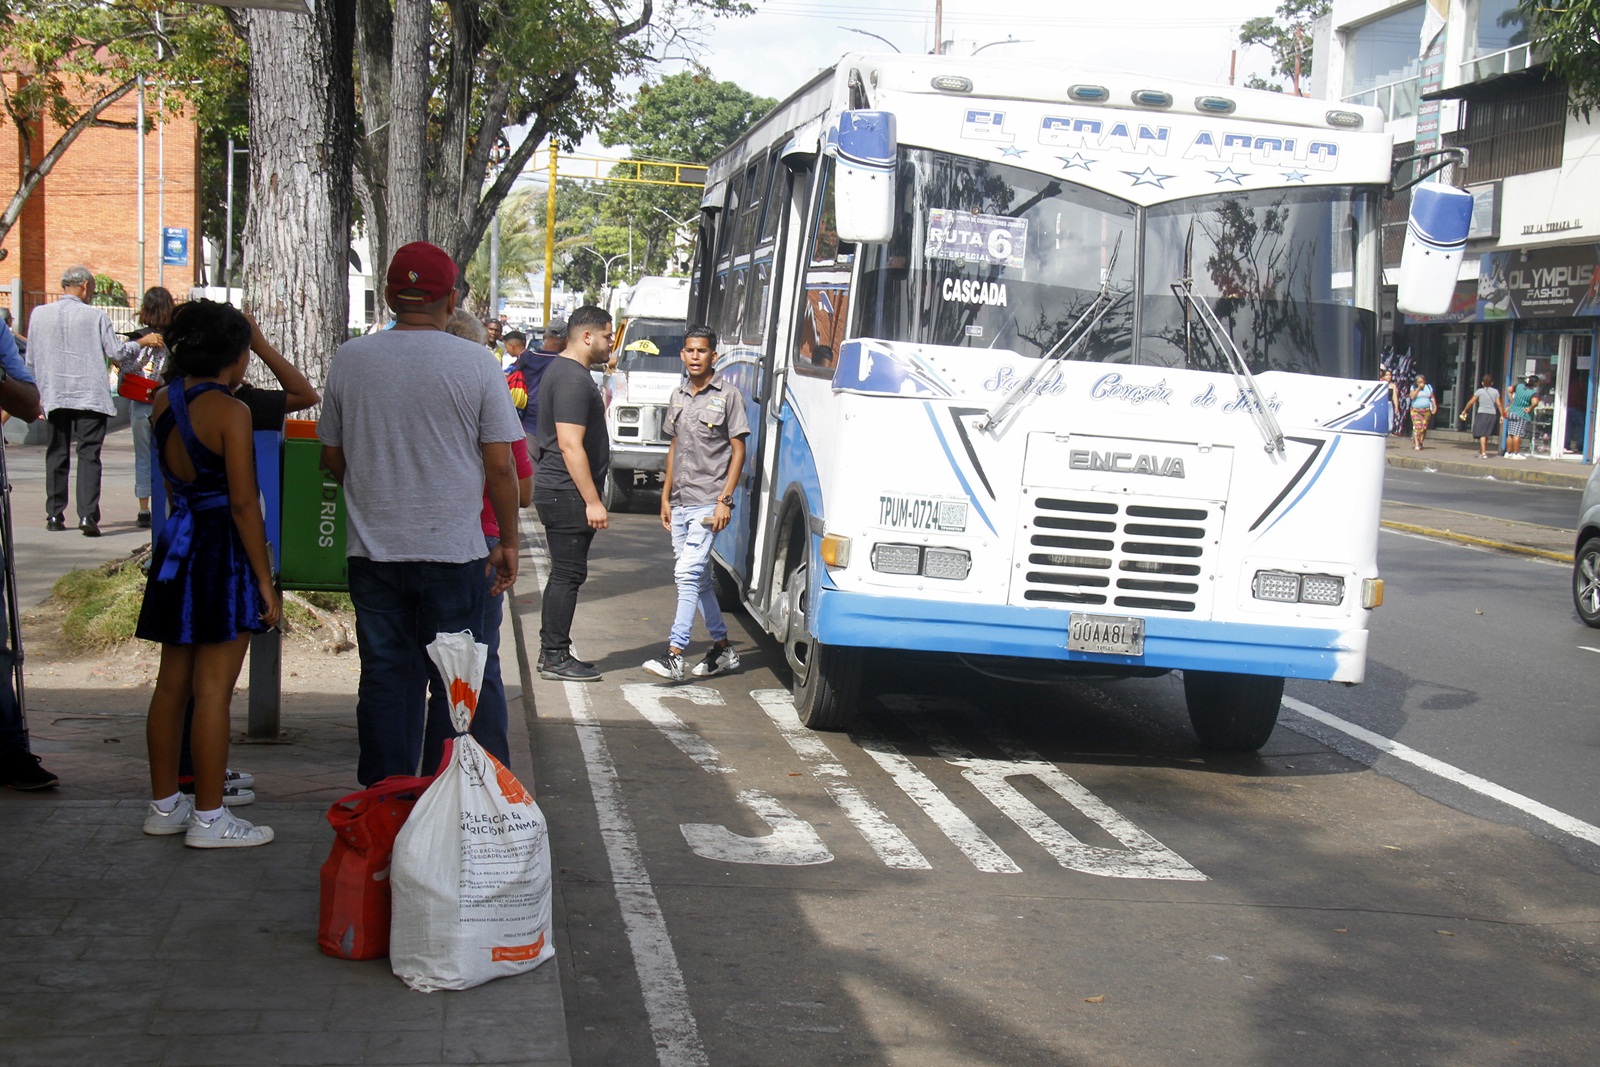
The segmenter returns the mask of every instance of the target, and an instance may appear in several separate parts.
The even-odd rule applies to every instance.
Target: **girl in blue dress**
[[[185,834],[186,845],[202,848],[246,847],[271,842],[273,831],[235,817],[222,802],[229,733],[229,706],[251,635],[274,627],[280,618],[280,602],[273,584],[254,465],[251,419],[248,408],[231,393],[244,379],[252,330],[244,315],[229,305],[196,299],[179,307],[163,336],[178,376],[155,395],[152,410],[156,457],[167,487],[170,511],[155,545],[136,636],[162,643],[160,666],[146,722],[153,797],[143,825],[147,835]],[[195,767],[194,797],[179,792],[178,767],[185,706],[192,697],[195,709],[192,737]]]

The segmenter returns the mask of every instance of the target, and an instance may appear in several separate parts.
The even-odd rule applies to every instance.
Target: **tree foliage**
[[[750,94],[735,83],[715,80],[703,72],[688,72],[665,77],[640,89],[628,107],[618,112],[601,131],[600,139],[605,146],[628,145],[632,158],[707,164],[775,105],[775,100]],[[687,265],[673,262],[674,247],[696,215],[702,191],[671,186],[619,184],[611,188],[601,205],[601,220],[612,227],[631,231],[635,250],[633,275],[665,273]]]
[[[1550,71],[1567,82],[1569,93],[1568,101],[1573,113],[1587,118],[1600,99],[1600,0],[1518,0],[1518,10],[1528,30],[1528,36],[1548,54]]]
[[[0,0],[0,67],[7,75],[0,83],[0,102],[18,135],[21,155],[17,186],[0,216],[0,240],[15,223],[27,198],[81,134],[91,126],[112,124],[101,118],[110,106],[133,92],[141,76],[147,87],[147,120],[188,109],[195,112],[202,127],[215,121],[223,102],[243,84],[246,50],[219,9],[193,4],[167,4],[154,0]],[[61,131],[52,142],[44,142],[45,119]]]
[[[360,118],[356,144],[356,187],[377,262],[385,262],[395,244],[423,237],[445,248],[460,263],[470,260],[494,214],[537,149],[551,137],[573,145],[618,106],[623,79],[644,74],[669,48],[690,45],[702,17],[747,12],[744,0],[642,0],[627,4],[595,4],[550,0],[357,0],[357,59]],[[415,114],[409,94],[426,93],[419,136],[407,136],[393,124]],[[427,19],[423,55],[404,46],[415,34],[406,30],[419,5]],[[503,132],[511,142],[509,160],[497,170],[490,169],[490,150]]]
[[[1244,46],[1260,45],[1268,49],[1272,57],[1271,76],[1278,81],[1271,81],[1254,74],[1246,81],[1246,87],[1282,92],[1287,81],[1289,89],[1297,95],[1301,95],[1309,81],[1312,69],[1312,24],[1329,13],[1332,0],[1281,0],[1273,15],[1254,18],[1246,21],[1241,27],[1239,41]]]

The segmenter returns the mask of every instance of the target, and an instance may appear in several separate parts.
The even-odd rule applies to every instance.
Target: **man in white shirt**
[[[29,320],[29,361],[33,367],[50,430],[46,455],[47,529],[64,531],[72,446],[78,449],[77,500],[78,527],[85,536],[100,536],[101,450],[109,417],[117,412],[108,381],[108,368],[120,357],[121,343],[105,313],[90,305],[94,292],[94,275],[85,266],[75,265],[65,270],[60,283],[65,294],[57,301],[36,307]]]

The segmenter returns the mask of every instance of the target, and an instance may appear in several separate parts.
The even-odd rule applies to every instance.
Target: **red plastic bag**
[[[433,777],[390,776],[370,788],[342,798],[331,806],[326,816],[336,835],[332,849],[322,867],[318,936],[319,948],[330,956],[362,961],[388,955],[391,919],[390,865],[395,839],[419,797],[433,781]]]

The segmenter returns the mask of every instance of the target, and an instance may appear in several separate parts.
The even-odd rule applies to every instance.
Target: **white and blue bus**
[[[990,668],[1139,676],[1181,670],[1191,719],[1202,743],[1224,749],[1258,749],[1275,724],[1285,678],[1362,681],[1370,612],[1382,602],[1376,548],[1389,404],[1377,380],[1382,200],[1390,184],[1392,141],[1375,109],[1133,75],[933,56],[850,55],[778,106],[709,167],[689,315],[720,331],[721,371],[746,393],[752,431],[733,522],[714,542],[720,581],[784,647],[801,721],[820,730],[847,724],[871,650],[947,653]]]

